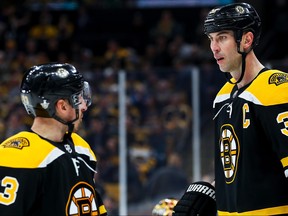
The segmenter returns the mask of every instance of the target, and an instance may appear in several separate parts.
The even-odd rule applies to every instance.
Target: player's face
[[[87,109],[88,108],[87,103],[84,99],[81,93],[76,97],[78,97],[77,101],[78,117],[77,119],[77,110],[67,101],[69,100],[65,100],[65,110],[64,112],[60,112],[62,113],[60,117],[61,118],[66,122],[70,122],[73,121],[74,126],[74,130],[75,132],[78,131],[84,115],[84,113]],[[75,120],[76,119],[78,120]]]
[[[87,109],[88,108],[87,105],[86,101],[85,101],[81,95],[79,97],[80,102],[79,107],[79,117],[74,123],[74,131],[78,131],[79,128],[81,123],[82,123],[82,118],[83,120],[84,113]],[[75,110],[74,109],[74,119],[76,116]]]
[[[210,41],[210,47],[213,53],[213,55],[217,62],[221,71],[224,72],[237,73],[239,70],[241,66],[241,56],[237,51],[237,45],[234,36],[233,31],[219,31],[221,32],[210,33],[208,37],[209,37]]]

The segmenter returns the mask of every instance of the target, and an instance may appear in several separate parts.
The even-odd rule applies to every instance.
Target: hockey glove
[[[186,190],[186,191],[174,208],[174,211],[173,216],[216,216],[217,214],[216,202],[215,195],[215,189],[211,184],[207,182],[200,181],[198,182],[192,183]]]

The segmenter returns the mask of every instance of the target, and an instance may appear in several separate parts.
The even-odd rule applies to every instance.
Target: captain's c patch
[[[286,83],[288,82],[288,74],[282,73],[276,73],[272,74],[269,78],[269,84],[275,84],[277,86],[281,84]]]
[[[9,140],[1,145],[5,148],[9,148],[24,149],[22,148],[27,147],[31,144],[29,144],[29,140],[27,138],[23,137],[17,137],[17,138]]]

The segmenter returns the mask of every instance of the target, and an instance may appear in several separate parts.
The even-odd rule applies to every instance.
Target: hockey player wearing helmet
[[[259,71],[258,69],[264,67],[258,60],[254,54],[253,48],[258,44],[261,31],[261,20],[255,9],[251,5],[244,3],[238,3],[212,9],[206,18],[204,25],[204,30],[210,41],[210,47],[219,66],[221,71],[230,73],[235,80],[227,80],[232,83],[234,82],[243,86],[241,83],[245,73],[246,65],[251,65],[252,62],[256,66],[254,70],[254,77],[253,74],[245,76],[248,81],[243,80],[244,84],[250,81],[249,78],[252,80]],[[229,36],[235,39],[236,49],[231,49],[231,46],[226,45],[223,49],[227,47],[227,53],[220,52],[220,39],[222,38],[222,34]],[[246,56],[249,55],[247,59],[249,62],[246,63]],[[250,71],[248,67],[246,71]],[[219,39],[216,42],[215,39]],[[234,58],[231,61],[230,58]],[[235,55],[239,58],[234,57]]]
[[[88,143],[75,133],[79,127],[84,114],[91,102],[91,94],[89,85],[73,65],[56,63],[50,63],[32,67],[24,75],[21,86],[21,100],[28,114],[34,117],[31,131],[24,131],[14,135],[1,143],[0,148],[0,209],[1,215],[56,215],[107,215],[106,210],[98,193],[95,188],[94,176],[96,167],[96,158]]]
[[[220,69],[227,76],[227,81],[217,94],[213,103],[215,127],[215,196],[218,216],[239,215],[267,215],[288,215],[288,144],[288,74],[278,70],[266,68],[257,58],[254,49],[259,42],[261,27],[261,20],[255,9],[248,3],[234,3],[212,9],[208,14],[204,23],[204,31],[210,41],[210,48]],[[187,197],[183,196],[174,208],[176,215],[186,209],[188,215],[204,215],[198,212],[199,206],[205,208],[206,194],[201,191],[202,184],[193,191],[189,191],[194,203],[187,207]],[[212,191],[211,185],[205,185]],[[212,208],[209,204],[206,208]],[[198,202],[194,201],[197,197]]]
[[[21,87],[21,99],[27,113],[35,117],[44,117],[42,118],[35,118],[35,121],[32,127],[36,130],[41,127],[42,123],[38,124],[38,121],[48,120],[57,123],[54,119],[58,121],[65,131],[67,126],[69,133],[73,132],[74,126],[78,127],[79,123],[82,118],[82,114],[91,103],[91,94],[89,84],[84,80],[82,75],[77,71],[75,67],[69,64],[60,64],[55,63],[51,64],[47,64],[35,66],[29,69],[29,71],[24,75]],[[59,112],[57,114],[57,103],[59,99],[63,99],[59,102],[68,103],[71,111],[66,112],[75,116],[71,118],[61,117]],[[86,108],[82,107],[85,103]],[[56,131],[60,132],[57,128]]]
[[[255,9],[247,3],[236,3],[213,9],[209,13],[204,24],[204,30],[210,41],[210,48],[221,71],[232,76],[216,95],[213,106],[215,113],[215,184],[218,215],[288,215],[288,209],[288,144],[288,74],[281,71],[267,68],[257,59],[253,49],[259,42],[261,27],[261,21]]]

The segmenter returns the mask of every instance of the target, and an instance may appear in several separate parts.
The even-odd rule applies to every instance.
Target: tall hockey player
[[[89,85],[75,67],[69,64],[52,63],[31,67],[24,76],[21,85],[21,100],[29,115],[34,116],[33,124],[30,131],[23,131],[5,140],[0,146],[0,214],[5,216],[46,215],[62,216],[67,215],[107,215],[106,210],[99,195],[95,189],[94,176],[96,165],[96,158],[89,146],[76,132],[83,118],[83,114],[91,103],[91,95]]]
[[[209,12],[204,24],[204,30],[210,41],[210,47],[220,69],[227,76],[227,82],[218,93],[214,101],[213,107],[215,112],[215,143],[216,147],[215,154],[215,184],[218,215],[288,215],[288,104],[288,74],[281,71],[266,68],[257,58],[253,50],[259,41],[261,28],[261,20],[253,7],[246,3],[235,3],[213,9]]]

